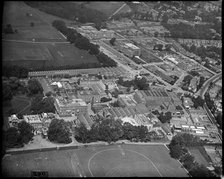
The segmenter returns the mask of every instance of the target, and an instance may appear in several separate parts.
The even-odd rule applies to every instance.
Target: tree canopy
[[[48,139],[53,142],[62,143],[71,143],[72,141],[70,137],[69,138],[70,132],[69,128],[68,126],[64,120],[58,119],[53,119],[50,124],[48,129],[47,136],[48,134]]]
[[[136,77],[132,80],[128,81],[123,81],[123,78],[122,77],[118,79],[120,80],[117,81],[117,83],[123,86],[128,87],[134,86],[134,88],[141,90],[147,90],[149,87],[149,83],[148,85],[147,81],[145,77],[141,77],[139,78],[138,76],[134,76]]]
[[[20,134],[22,142],[26,144],[33,139],[34,133],[34,127],[30,125],[30,124],[25,121],[20,121],[22,122],[18,123],[18,130]]]
[[[23,143],[21,139],[21,137],[17,128],[13,127],[11,127],[7,129],[8,130],[3,133],[4,138],[3,139],[3,143],[4,147],[8,148],[12,148],[23,147]]]
[[[30,94],[32,95],[36,94],[44,92],[43,91],[43,89],[41,85],[37,79],[30,79],[28,82],[28,89]]]

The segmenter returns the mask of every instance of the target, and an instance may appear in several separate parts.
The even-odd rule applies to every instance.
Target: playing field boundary
[[[125,149],[124,150],[137,154],[141,156],[150,162],[156,170],[157,172],[160,176],[160,177],[164,177],[163,176],[160,172],[159,170],[152,161],[152,160],[148,158],[148,157],[143,154],[133,150]],[[90,164],[92,159],[97,155],[103,152],[113,150],[120,150],[118,149],[104,149],[106,150],[102,150],[97,152],[92,156],[91,157],[88,161],[88,169],[92,177],[95,177],[92,172],[90,168]]]
[[[48,147],[32,149],[12,149],[6,150],[6,154],[19,154],[28,153],[41,152],[57,150],[63,150],[76,149],[91,146],[100,146],[117,145],[123,145],[121,144],[130,145],[164,145],[168,143],[144,143],[132,142],[128,142],[118,141],[120,142],[112,143],[91,143],[75,145],[64,146],[60,146]]]

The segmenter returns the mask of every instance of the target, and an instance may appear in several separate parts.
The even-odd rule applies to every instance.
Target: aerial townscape
[[[6,177],[222,177],[222,171],[222,43],[221,26],[222,0],[217,1],[92,1],[4,1],[3,8],[2,39],[2,84],[3,108],[2,117],[3,121],[2,140],[2,175]]]

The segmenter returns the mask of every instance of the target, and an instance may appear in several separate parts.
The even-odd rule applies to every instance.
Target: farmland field
[[[54,17],[43,13],[26,5],[25,3],[18,1],[19,2],[13,1],[11,2],[4,2],[3,18],[3,22],[2,27],[4,27],[8,24],[11,24],[13,29],[17,29],[19,33],[11,34],[6,34],[8,35],[3,34],[3,39],[11,39],[30,40],[34,38],[46,39],[50,40],[61,41],[66,41],[63,36],[59,33],[58,34],[57,30],[52,27],[51,24],[55,19],[59,19],[58,17]],[[34,25],[32,28],[30,25],[31,21],[32,23],[33,21]],[[27,16],[26,13],[32,14],[32,16]]]
[[[125,2],[112,2],[109,1],[105,2],[90,2],[89,4],[85,4],[86,7],[89,8],[95,9],[102,12],[108,16],[109,17],[121,7],[124,3]],[[128,12],[130,9],[127,5],[123,7],[118,13],[118,14],[122,12]]]
[[[11,24],[14,30],[17,29],[19,33],[9,34],[3,34],[2,47],[3,56],[2,57],[3,65],[17,65],[26,67],[32,70],[38,69],[49,66],[55,66],[53,67],[70,65],[75,66],[79,65],[83,63],[98,63],[98,62],[95,56],[88,54],[88,51],[80,50],[73,45],[66,41],[66,40],[56,29],[51,26],[52,21],[56,19],[61,19],[37,10],[32,8],[28,6],[24,3],[19,1],[17,2],[10,1],[12,2],[5,2],[4,7],[3,20],[3,24],[4,28],[7,24]],[[30,22],[35,22],[33,27],[30,26]],[[27,16],[26,13],[32,14],[32,16]],[[67,24],[70,22],[65,20]]]
[[[44,65],[47,66],[54,66],[73,65],[77,65],[83,63],[96,63],[98,62],[95,56],[88,54],[88,52],[84,50],[81,50],[68,43],[33,43],[11,42],[3,42],[2,52],[3,54],[3,63],[6,64],[15,64],[23,66],[30,68],[31,67],[40,67]]]
[[[2,167],[4,172],[3,174],[9,176],[25,177],[25,176],[29,177],[31,170],[41,170],[48,171],[50,177],[59,177],[57,176],[69,177],[88,176],[86,177],[97,176],[133,176],[170,177],[187,177],[187,174],[177,161],[169,156],[169,152],[164,145],[129,145],[124,144],[122,145],[98,146],[81,147],[78,149],[72,149],[31,153],[23,154],[13,154],[4,158],[2,163]]]

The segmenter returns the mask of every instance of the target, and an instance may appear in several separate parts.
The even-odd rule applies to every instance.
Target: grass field
[[[95,56],[88,54],[87,51],[80,50],[73,45],[67,42],[65,38],[51,25],[52,21],[56,19],[61,19],[32,8],[28,6],[23,2],[17,1],[19,2],[10,1],[12,2],[5,2],[4,6],[3,21],[3,27],[7,24],[11,24],[13,28],[18,30],[18,34],[3,34],[3,38],[2,49],[3,54],[2,58],[3,64],[10,65],[17,65],[27,67],[31,69],[35,70],[35,68],[41,68],[45,66],[60,66],[71,65],[75,66],[84,63],[96,63],[98,62]],[[34,27],[30,27],[30,22],[34,22]],[[63,20],[69,25],[70,21]],[[32,16],[27,16],[26,13],[32,14]]]
[[[18,34],[11,34],[3,35],[4,40],[5,39],[15,39],[30,40],[34,38],[47,39],[52,40],[62,41],[66,41],[61,34],[58,33],[56,29],[51,26],[52,21],[59,18],[48,15],[41,12],[28,6],[23,2],[17,1],[19,2],[13,1],[10,2],[4,2],[3,19],[3,26],[4,28],[7,24],[11,24],[13,28],[18,30]],[[31,27],[30,24],[32,22],[34,23],[34,27]],[[27,16],[26,13],[29,13],[33,15],[31,16]]]
[[[86,7],[94,9],[102,12],[108,16],[106,17],[109,17],[116,11],[125,3],[123,2],[112,2],[109,1],[105,2],[90,2],[90,3],[85,5]],[[118,14],[122,12],[128,12],[129,8],[130,9],[127,5],[119,11]]]
[[[88,54],[88,52],[84,50],[81,50],[77,48],[73,45],[68,43],[64,44],[58,43],[34,43],[12,42],[3,42],[2,51],[2,59],[5,65],[6,64],[19,65],[29,67],[27,68],[34,67],[41,67],[45,65],[48,66],[55,66],[74,65],[78,65],[82,63],[96,63],[98,62],[95,56]]]
[[[205,149],[198,147],[198,148],[196,147],[192,148],[194,147],[190,148],[189,149],[190,153],[194,156],[196,161],[201,164],[205,165],[206,167],[210,166],[209,163],[210,162],[212,161],[209,159],[209,157],[206,152]],[[202,153],[203,151],[203,155]]]
[[[43,170],[49,172],[49,177],[56,177],[60,176],[67,177],[71,176],[75,177],[80,176],[85,176],[89,177],[94,176],[133,176],[170,177],[187,177],[188,175],[178,162],[170,157],[169,152],[164,145],[128,145],[122,144],[124,145],[96,146],[92,146],[76,149],[52,151],[45,152],[21,154],[6,156],[3,160],[2,164],[3,174],[10,176],[25,177],[25,176],[29,177],[31,170]]]

